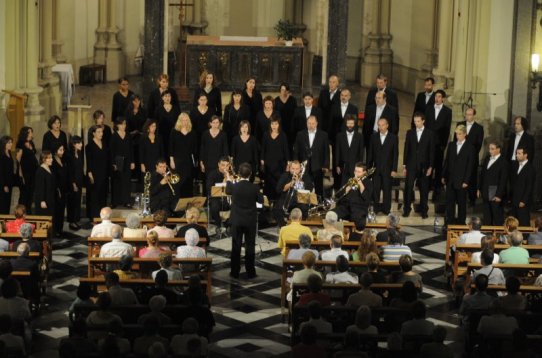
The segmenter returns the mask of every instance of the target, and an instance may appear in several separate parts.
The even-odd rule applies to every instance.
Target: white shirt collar
[[[464,140],[461,142],[457,141],[457,145],[460,146],[462,146],[465,142],[465,140]]]
[[[521,137],[523,135],[524,131],[520,131],[522,132],[517,132],[516,135],[517,136]]]
[[[496,156],[492,157],[489,158],[492,160],[496,160],[500,157],[501,153],[497,154]]]
[[[423,132],[424,128],[424,126],[421,128],[416,128],[416,130],[418,133]]]
[[[439,109],[441,109],[443,105],[444,104],[436,104],[435,103],[434,108]]]
[[[389,133],[387,132],[383,133],[380,133],[380,137],[384,137]]]

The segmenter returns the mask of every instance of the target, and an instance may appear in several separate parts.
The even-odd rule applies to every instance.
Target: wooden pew
[[[52,227],[52,217],[50,216],[26,215],[25,218],[26,222],[30,223],[35,225],[35,232],[37,233],[44,232],[50,234]],[[15,215],[10,215],[2,214],[0,217],[0,224],[5,230],[5,222],[15,220]],[[3,229],[2,232],[5,232]]]
[[[166,222],[166,226],[172,226],[183,225],[187,224],[187,219],[183,218],[169,217]],[[151,215],[147,217],[141,218],[141,225],[146,225],[149,230],[154,226],[154,221]],[[110,219],[112,223],[119,224],[117,225],[125,226],[126,218],[124,217],[116,217]],[[207,220],[200,218],[197,223],[202,226],[207,227],[208,225]],[[96,224],[101,223],[102,219],[100,218],[94,218],[92,223]]]
[[[324,227],[322,218],[318,220],[303,220],[300,222],[302,225],[310,227],[313,232],[315,236],[318,229],[322,229]],[[343,231],[346,239],[351,232],[355,230],[355,223],[348,221],[340,221],[343,226]],[[366,228],[383,230],[386,229],[385,223],[367,223]]]
[[[9,251],[11,252],[0,252],[0,259],[9,259],[16,258],[19,256],[17,252],[13,252]],[[38,259],[41,257],[41,253],[39,252],[29,252],[29,257]]]
[[[337,302],[341,305],[345,305],[350,295],[359,291],[361,288],[361,284],[349,284],[345,283],[335,284],[324,283],[322,286],[322,291],[340,291],[342,295],[336,296],[332,295],[330,300]],[[371,286],[371,291],[378,293],[385,291],[399,292],[404,284],[400,283],[373,283]],[[292,286],[292,305],[297,304],[300,294],[308,291],[308,284],[305,283],[301,284],[297,283]]]
[[[542,293],[542,286],[528,285],[521,285],[519,291],[519,292],[524,294],[531,293]],[[506,292],[506,288],[505,285],[488,285],[487,290],[490,291],[502,291]],[[471,288],[475,289],[475,285],[473,284],[472,283]]]
[[[112,241],[112,237],[90,237],[87,239],[88,249],[88,257],[95,257],[99,256],[100,249],[103,245]],[[122,241],[130,244],[136,248],[136,255],[138,254],[139,250],[147,245],[147,238],[122,238]],[[181,245],[186,245],[186,242],[184,238],[160,238],[159,241],[161,247],[164,243],[166,247],[167,246],[174,245],[178,246]],[[207,238],[200,238],[199,242],[201,245],[201,247],[205,249],[207,245]]]
[[[314,249],[320,252],[326,250],[330,249],[330,242],[325,240],[320,240],[316,241],[312,241],[311,245],[311,249]],[[360,244],[360,241],[344,241],[341,246],[343,250],[350,252],[357,250]],[[291,249],[299,249],[299,241],[295,240],[287,240],[286,243],[286,258]],[[377,247],[382,247],[388,244],[384,242],[376,242]]]
[[[17,233],[0,233],[0,238],[4,239],[10,242],[13,242],[18,240],[21,239],[21,235]],[[46,233],[42,231],[38,232],[35,232],[32,236],[35,240],[40,241],[46,241],[49,239],[47,233]]]
[[[492,267],[499,268],[504,271],[513,272],[514,275],[518,277],[526,277],[523,273],[528,272],[533,272],[535,275],[535,277],[542,273],[542,264],[494,264]],[[471,280],[472,282],[471,273],[475,270],[481,269],[482,265],[480,264],[472,263],[468,263],[467,268],[467,272],[465,282],[465,289],[471,286]]]

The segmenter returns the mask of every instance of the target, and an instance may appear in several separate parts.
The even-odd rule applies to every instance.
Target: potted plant
[[[293,38],[294,38],[296,34],[296,30],[294,25],[288,20],[286,20],[280,19],[276,25],[274,27],[277,37],[280,41],[280,39],[286,40],[285,41],[286,46],[292,46],[293,42]]]

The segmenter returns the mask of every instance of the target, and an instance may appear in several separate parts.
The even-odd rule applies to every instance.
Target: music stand
[[[224,211],[223,203],[223,199],[231,196],[227,195],[225,191],[226,187],[225,183],[217,183],[220,185],[215,185],[211,187],[210,194],[210,198],[219,198],[221,201],[221,212]],[[217,232],[216,234],[218,239],[221,239],[225,234],[226,233],[222,231],[222,228],[224,228],[223,223],[225,221],[220,218],[220,226],[217,226]],[[208,219],[211,219],[210,206],[210,199],[208,207],[209,209],[209,214]]]
[[[200,208],[204,207],[205,201],[208,199],[205,197],[195,196],[197,197],[184,198],[180,198],[178,201],[174,210],[176,212],[181,211],[185,211],[191,207]]]

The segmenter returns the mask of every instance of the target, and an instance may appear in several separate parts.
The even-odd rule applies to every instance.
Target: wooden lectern
[[[8,107],[6,113],[7,118],[10,125],[10,136],[16,139],[20,130],[24,125],[24,107],[27,96],[23,94],[17,93],[13,91],[3,90],[3,92],[9,94],[10,96],[8,103]]]

